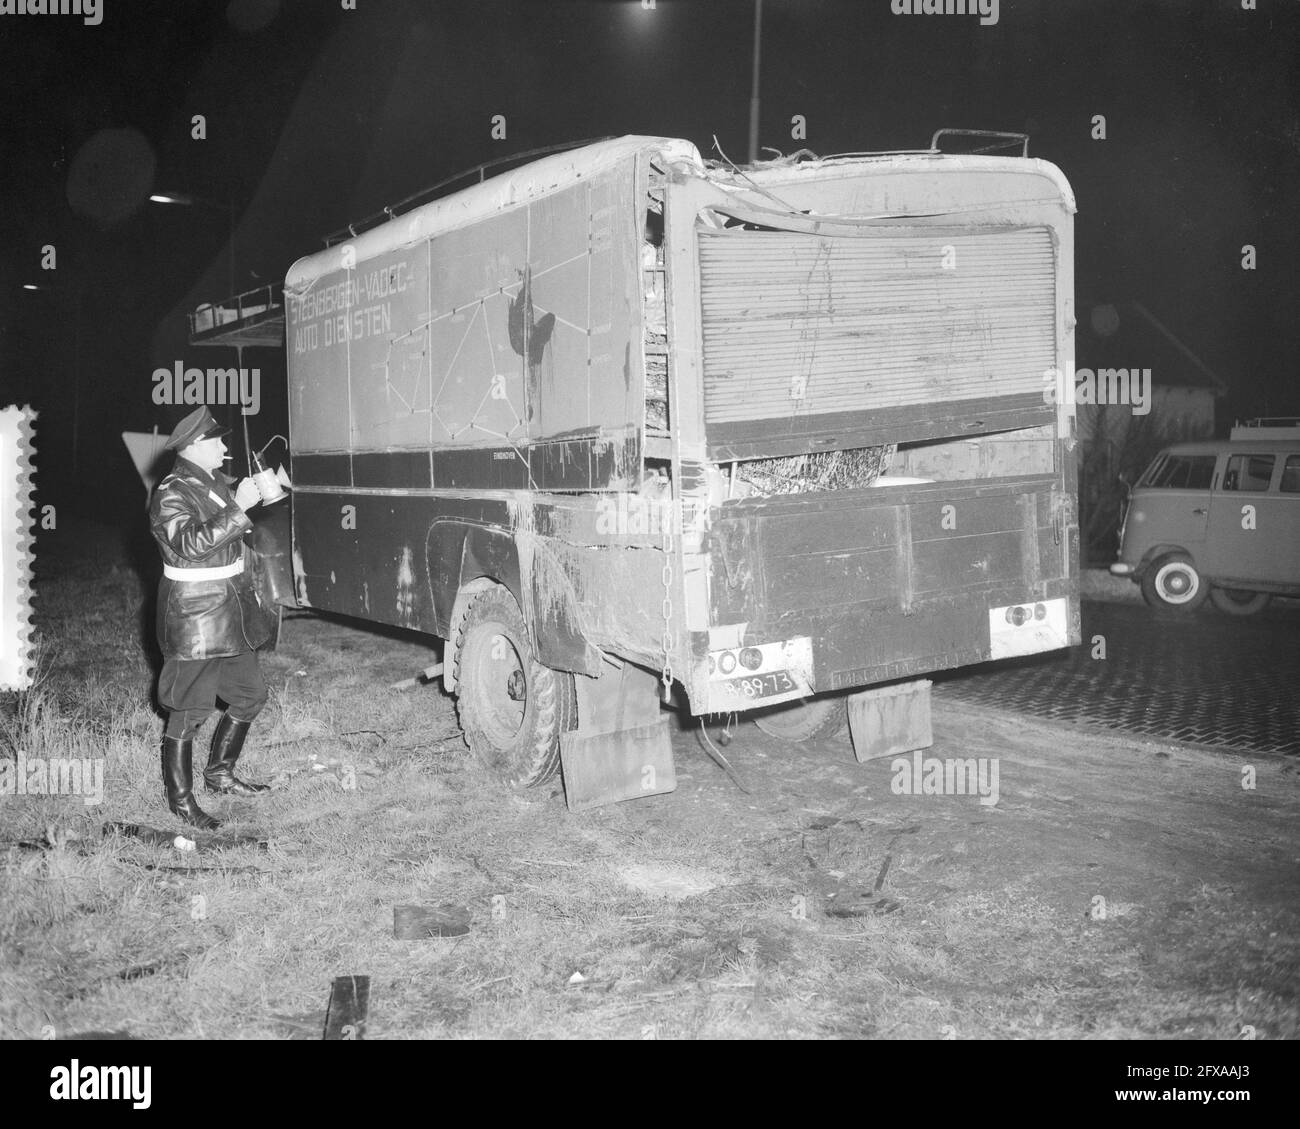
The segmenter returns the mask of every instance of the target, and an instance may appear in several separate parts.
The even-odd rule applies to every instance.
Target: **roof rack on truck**
[[[187,315],[190,345],[282,347],[284,339],[284,304],[282,283],[268,284],[224,299],[217,303],[204,303]]]

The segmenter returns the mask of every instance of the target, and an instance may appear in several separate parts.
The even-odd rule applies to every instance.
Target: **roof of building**
[[[1100,369],[1104,368],[1151,369],[1151,379],[1155,385],[1206,389],[1219,397],[1227,392],[1227,384],[1141,302],[1129,301],[1120,303],[1096,305],[1081,310],[1076,331],[1076,368]]]

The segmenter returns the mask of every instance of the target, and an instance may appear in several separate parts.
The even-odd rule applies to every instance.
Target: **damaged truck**
[[[928,691],[926,672],[1069,646],[1080,641],[1074,407],[1050,392],[1073,367],[1073,194],[1057,167],[1029,156],[944,153],[938,135],[926,151],[782,159],[743,168],[704,160],[687,140],[629,136],[557,153],[349,231],[291,267],[284,284],[291,459],[293,580],[300,605],[423,632],[444,641],[442,675],[472,752],[513,787],[536,785],[562,769],[571,807],[672,790],[669,703],[690,716],[754,714],[770,733],[796,740],[829,730],[864,702],[885,731],[854,733],[876,751],[917,746],[922,738],[888,733],[891,695]]]

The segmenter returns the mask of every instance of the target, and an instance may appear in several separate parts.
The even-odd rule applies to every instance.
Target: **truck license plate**
[[[769,673],[733,678],[715,683],[715,687],[723,693],[750,701],[756,701],[799,691],[800,687],[791,676],[789,671],[783,670]]]
[[[806,636],[749,646],[741,645],[741,633],[734,628],[710,628],[711,646],[707,659],[708,695],[706,713],[741,711],[805,697],[811,693],[813,662],[811,638]]]

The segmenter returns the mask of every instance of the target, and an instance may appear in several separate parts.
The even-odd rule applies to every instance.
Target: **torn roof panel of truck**
[[[779,160],[746,167],[711,165],[704,175],[719,187],[741,191],[754,188],[770,192],[782,186],[868,176],[886,176],[892,172],[906,172],[912,177],[928,168],[937,176],[964,177],[976,184],[989,182],[981,191],[977,206],[988,207],[1000,202],[1022,204],[1037,202],[1059,204],[1071,215],[1077,210],[1074,194],[1062,171],[1051,163],[1037,158],[967,154],[947,154],[935,150],[861,154],[850,154],[798,161]],[[889,213],[890,218],[936,214],[953,214],[951,180],[944,180],[942,192],[933,193],[932,208],[925,210],[926,196],[912,202],[907,210],[892,211],[886,199],[877,200],[875,207],[853,218],[886,218],[869,216],[870,211]]]
[[[682,163],[703,176],[703,164],[696,146],[686,140],[640,136],[627,136],[550,155],[423,205],[343,242],[296,261],[285,275],[288,290],[310,285],[319,276],[344,268],[345,256],[353,262],[366,260],[444,232],[451,231],[546,196],[562,188],[597,175],[645,153],[656,157],[666,165]]]
[[[1072,215],[1076,209],[1073,193],[1063,174],[1052,163],[1035,158],[943,153],[935,150],[847,155],[796,161],[781,159],[743,168],[704,161],[695,145],[684,139],[630,135],[552,154],[420,206],[292,264],[284,282],[290,293],[309,287],[323,275],[491,216],[517,208],[643,155],[682,174],[699,178],[736,197],[737,208],[763,209],[771,221],[782,214],[807,220],[808,204],[779,199],[779,190],[857,177],[866,185],[851,211],[823,216],[824,222],[850,220],[858,222],[937,215],[1037,203],[1058,205]],[[908,181],[905,204],[891,185],[891,174],[906,174]],[[933,188],[917,187],[917,172],[933,173]],[[954,198],[954,184],[967,186]]]

